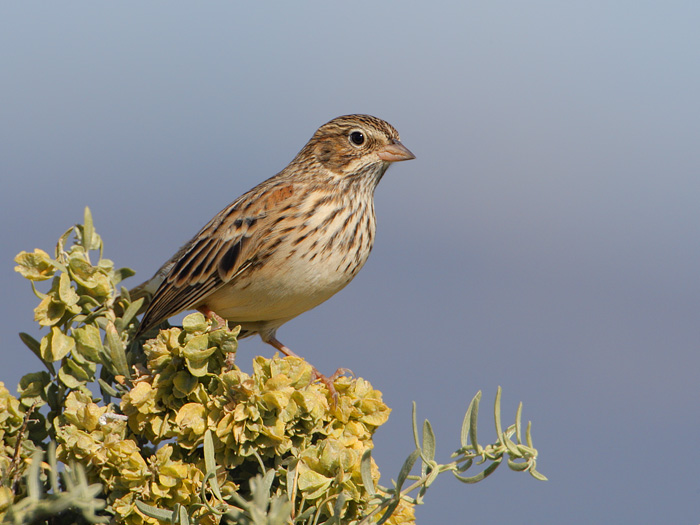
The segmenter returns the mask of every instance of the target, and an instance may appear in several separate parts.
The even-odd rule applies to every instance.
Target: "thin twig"
[[[17,436],[13,458],[8,471],[8,477],[12,475],[12,482],[11,489],[13,494],[16,494],[21,476],[21,472],[19,467],[20,459],[21,445],[28,425],[30,421],[30,417],[38,403],[36,400],[28,409],[24,416],[22,426]]]

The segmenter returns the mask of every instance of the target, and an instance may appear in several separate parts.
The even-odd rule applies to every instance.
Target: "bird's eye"
[[[352,131],[349,135],[349,139],[351,143],[355,146],[360,146],[365,143],[365,138],[364,134],[360,131],[355,130],[357,131]]]

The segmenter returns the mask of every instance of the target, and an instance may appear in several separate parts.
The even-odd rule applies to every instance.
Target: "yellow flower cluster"
[[[234,365],[237,329],[208,332],[209,324],[200,313],[186,317],[182,327],[164,330],[145,344],[146,366],[133,381],[133,388],[122,397],[121,410],[129,422],[100,417],[110,416],[110,407],[98,407],[85,393],[73,392],[67,397],[64,422],[58,432],[60,460],[76,459],[88,467],[88,475],[100,480],[111,498],[110,504],[125,523],[156,523],[135,510],[135,499],[169,510],[178,502],[186,506],[196,504],[206,472],[202,447],[207,430],[212,431],[218,483],[222,494],[248,489],[241,483],[262,467],[278,471],[276,490],[294,500],[297,514],[312,506],[322,507],[321,515],[331,516],[333,499],[342,492],[346,499],[345,519],[354,519],[369,512],[371,495],[364,489],[360,471],[361,455],[372,446],[372,434],[388,417],[390,411],[370,384],[362,379],[338,378],[334,384],[339,396],[334,403],[325,386],[312,380],[312,367],[300,358],[254,358],[252,374],[247,374]],[[392,519],[389,523],[412,523],[412,506],[395,513],[403,520]],[[198,518],[217,521],[203,506]],[[380,475],[373,464],[372,473],[375,483]],[[153,448],[138,448],[142,442],[149,442]],[[294,468],[294,476],[289,476],[287,470]]]
[[[0,381],[0,479],[8,481],[0,486],[0,519],[13,500],[13,495],[9,485],[9,476],[13,474],[10,470],[15,452],[18,435],[23,424],[24,415],[19,401],[5,388],[4,383]],[[24,462],[29,455],[29,451],[20,446],[20,460]]]
[[[53,259],[43,250],[35,249],[33,253],[21,252],[14,258],[18,264],[14,269],[33,283],[53,278],[52,286],[48,293],[42,295],[41,301],[34,311],[36,321],[42,326],[55,326],[81,313],[86,298],[90,298],[93,306],[101,303],[111,295],[114,289],[116,273],[112,261],[101,258],[97,266],[90,265],[88,251],[82,246],[72,245],[69,252],[59,252],[57,259]],[[60,276],[55,276],[57,270],[61,270]]]
[[[213,330],[201,313],[185,317],[182,328],[166,329],[144,344],[142,354],[138,342],[131,341],[143,298],[134,300],[118,285],[134,272],[126,268],[116,269],[111,261],[102,257],[103,245],[86,208],[84,224],[72,227],[59,238],[53,257],[40,249],[16,255],[16,271],[31,282],[39,303],[34,312],[35,321],[47,330],[39,342],[27,334],[19,334],[24,343],[44,364],[48,370],[25,375],[19,383],[17,400],[0,384],[0,522],[7,513],[30,520],[40,509],[63,509],[79,502],[85,517],[103,509],[115,522],[135,525],[155,523],[178,507],[197,523],[219,524],[222,513],[268,512],[256,506],[269,504],[270,517],[291,510],[298,523],[334,523],[341,506],[342,523],[356,523],[375,509],[372,519],[377,522],[387,498],[371,494],[362,483],[371,477],[375,486],[380,476],[374,462],[361,461],[364,453],[372,448],[372,433],[388,419],[389,411],[378,392],[362,379],[338,378],[335,382],[337,398],[331,397],[325,384],[313,382],[313,368],[299,358],[255,358],[250,375],[235,366],[238,329]],[[387,524],[414,524],[412,505],[402,501]],[[98,371],[100,392],[111,399],[121,399],[119,405],[100,406],[95,395]],[[39,469],[28,469],[34,450],[49,452]],[[65,465],[63,490],[51,471],[57,459]],[[44,498],[28,495],[29,488],[42,486]],[[51,285],[44,293],[36,288],[41,281]],[[253,479],[264,472],[265,487]],[[57,441],[55,451],[46,438]],[[85,496],[93,502],[85,508]]]
[[[90,480],[101,482],[108,496],[110,504],[123,523],[158,523],[154,520],[145,519],[135,510],[135,500],[139,499],[171,509],[175,504],[191,505],[198,501],[198,491],[203,478],[201,469],[191,463],[175,458],[172,445],[165,445],[156,451],[139,445],[138,437],[129,432],[125,421],[111,417],[110,407],[101,407],[95,404],[88,395],[76,391],[69,394],[66,400],[63,423],[57,430],[58,456],[62,462],[77,461],[83,465]]]

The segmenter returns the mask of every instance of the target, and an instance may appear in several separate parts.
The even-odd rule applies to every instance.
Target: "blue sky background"
[[[379,232],[370,262],[344,292],[280,329],[280,339],[325,372],[344,366],[374,383],[394,412],[377,436],[375,456],[386,480],[395,475],[411,448],[410,401],[435,425],[440,460],[458,447],[461,418],[474,392],[483,389],[482,440],[493,439],[490,409],[497,385],[504,388],[504,420],[511,420],[520,399],[540,453],[539,469],[551,479],[546,484],[502,468],[482,484],[467,487],[446,475],[433,486],[418,513],[418,523],[698,523],[700,519],[699,399],[700,341],[700,3],[690,1],[364,2],[342,3],[124,2],[112,3],[4,3],[0,9],[0,216],[3,220],[0,261],[2,373],[0,377],[12,390],[22,375],[40,366],[15,335],[21,330],[39,335],[32,320],[35,301],[28,284],[13,271],[15,253],[39,247],[50,252],[57,238],[90,206],[110,258],[137,271],[133,284],[148,276],[225,204],[286,165],[320,124],[344,113],[370,113],[392,122],[418,159],[392,167],[376,192]],[[257,353],[273,354],[260,340],[245,340],[238,361],[247,366]]]

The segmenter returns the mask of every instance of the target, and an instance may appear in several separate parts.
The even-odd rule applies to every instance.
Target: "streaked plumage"
[[[137,336],[182,311],[193,309],[215,314],[235,325],[241,325],[243,337],[257,333],[267,342],[289,355],[295,355],[275,338],[276,331],[282,324],[325,301],[348,284],[366,262],[373,245],[375,231],[374,190],[391,162],[415,158],[400,142],[398,132],[388,123],[369,115],[349,115],[337,118],[320,127],[306,145],[285,169],[238,198],[218,214],[191,240],[176,253],[141,289],[154,294],[141,323]]]

